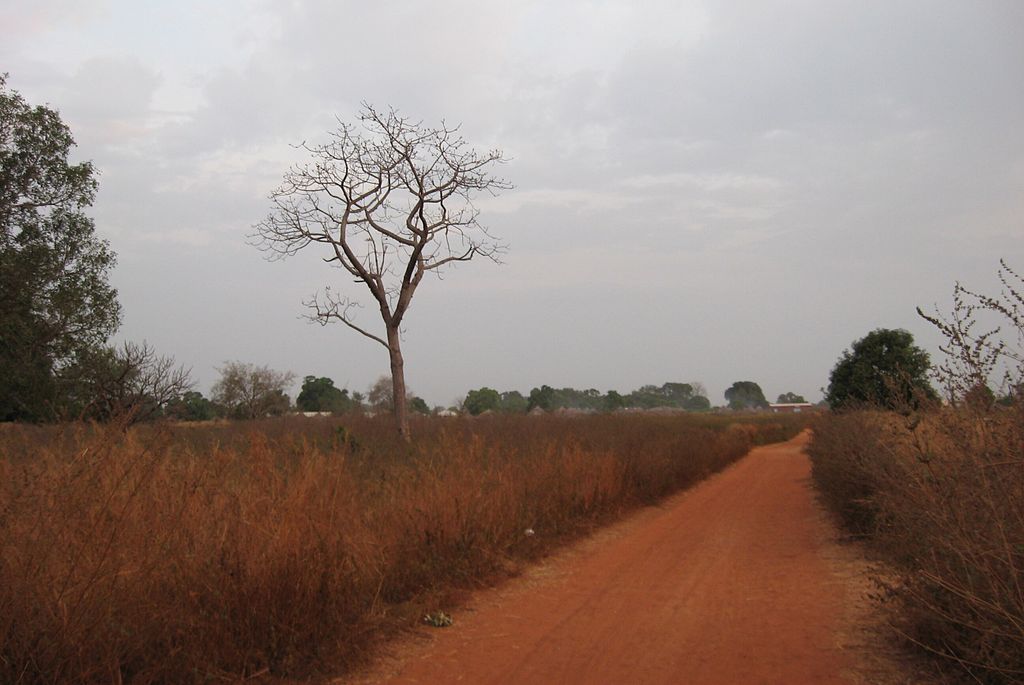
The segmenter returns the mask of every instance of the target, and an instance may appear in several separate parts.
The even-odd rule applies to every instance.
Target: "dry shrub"
[[[1020,406],[983,411],[964,406],[909,417],[866,411],[823,417],[816,426],[811,451],[815,479],[824,499],[851,532],[866,536],[870,546],[893,572],[883,583],[897,610],[895,627],[913,644],[961,669],[977,682],[1024,682],[1024,423]]]
[[[393,437],[390,421],[358,418],[320,420],[286,419],[195,427],[112,426],[4,427],[0,442],[0,682],[201,682],[273,675],[297,678],[343,669],[362,658],[375,641],[414,620],[447,593],[493,581],[515,571],[516,566],[626,510],[692,484],[744,454],[754,442],[796,434],[798,422],[756,421],[759,427],[737,431],[718,418],[634,417],[423,419],[413,426],[420,439],[411,448]]]

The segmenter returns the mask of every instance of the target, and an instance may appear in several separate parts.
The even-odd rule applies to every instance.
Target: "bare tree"
[[[237,362],[226,362],[224,367],[220,369],[221,377],[214,385],[211,392],[213,400],[227,408],[235,417],[253,419],[270,414],[280,414],[288,410],[290,401],[286,393],[287,386],[295,379],[291,372],[280,372],[265,366],[260,367],[253,364]]]
[[[979,391],[991,394],[990,385],[1009,398],[1019,400],[1024,387],[1024,276],[1011,268],[1005,260],[1001,260],[997,275],[1002,287],[999,294],[992,295],[971,290],[958,282],[954,284],[952,312],[945,316],[936,309],[935,315],[925,314],[919,306],[916,311],[922,318],[934,325],[946,341],[939,348],[945,358],[934,370],[935,377],[943,385],[950,400],[956,401],[969,399]]]
[[[158,417],[165,407],[192,387],[191,370],[177,364],[173,357],[160,355],[146,343],[125,342],[120,348],[97,348],[81,355],[75,364],[68,370],[66,379],[69,411],[83,417],[101,419],[120,418],[126,425]]]
[[[383,322],[384,334],[375,334],[354,319],[357,301],[328,289],[303,303],[311,309],[310,319],[323,325],[336,320],[388,349],[396,419],[401,436],[409,440],[403,358],[401,348],[401,325],[412,299],[425,274],[480,256],[496,261],[504,247],[480,223],[471,197],[480,192],[494,193],[511,187],[505,180],[491,175],[491,166],[504,160],[499,150],[479,152],[469,147],[456,127],[431,128],[402,117],[393,108],[383,113],[364,103],[358,127],[342,123],[327,144],[300,146],[311,154],[314,161],[290,168],[281,186],[271,194],[272,212],[254,228],[257,245],[275,257],[289,256],[312,244],[319,244],[326,253],[323,260],[338,267],[369,290]]]
[[[393,382],[388,376],[381,376],[369,387],[366,397],[369,404],[375,412],[394,412],[394,407]]]

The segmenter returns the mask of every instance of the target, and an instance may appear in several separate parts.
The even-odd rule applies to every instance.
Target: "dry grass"
[[[289,419],[199,427],[3,427],[0,445],[0,681],[14,683],[97,682],[231,682],[255,676],[301,678],[344,669],[364,658],[375,642],[398,630],[461,589],[495,581],[527,561],[627,510],[693,484],[746,453],[752,444],[791,437],[801,426],[795,421],[751,418],[752,427],[737,427],[718,417],[631,417],[507,417],[423,420],[413,428],[420,439],[411,448],[393,439],[389,422],[362,418],[318,420]]]
[[[1024,416],[1020,407],[984,411],[963,407],[907,417],[889,413],[864,411],[823,417],[816,426],[811,451],[815,479],[828,505],[838,513],[848,530],[866,539],[869,545],[889,567],[893,575],[879,579],[896,612],[895,628],[910,644],[941,659],[971,682],[1024,683]]]

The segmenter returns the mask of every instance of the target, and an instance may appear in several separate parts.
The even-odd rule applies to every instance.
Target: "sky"
[[[498,171],[516,187],[478,201],[481,223],[510,246],[500,265],[474,260],[420,286],[404,323],[406,383],[432,405],[451,405],[475,387],[527,391],[542,384],[627,392],[647,383],[700,381],[716,405],[732,381],[754,380],[769,398],[791,391],[816,401],[843,349],[875,328],[905,328],[936,357],[940,339],[914,308],[949,310],[954,282],[994,292],[999,258],[1024,270],[1024,4],[1016,0],[790,1],[464,1],[176,0],[9,0],[0,4],[0,70],[30,103],[56,107],[77,138],[76,159],[92,159],[99,171],[100,192],[90,214],[119,257],[110,281],[118,289],[124,315],[116,340],[145,341],[191,369],[198,389],[207,394],[225,361],[249,362],[296,374],[332,377],[337,386],[362,391],[390,369],[384,348],[340,325],[323,327],[305,321],[302,301],[326,286],[368,303],[368,295],[310,248],[289,260],[268,263],[248,238],[289,166],[308,158],[295,144],[323,142],[340,121],[354,122],[363,101],[435,125],[455,121],[474,148],[500,148],[509,160]],[[368,306],[356,321],[382,330]]]

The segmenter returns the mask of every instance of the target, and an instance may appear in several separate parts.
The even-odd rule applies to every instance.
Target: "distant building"
[[[799,413],[803,411],[808,411],[812,409],[814,405],[810,403],[805,402],[803,403],[775,403],[769,404],[769,408],[772,413]]]

